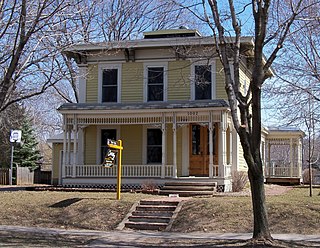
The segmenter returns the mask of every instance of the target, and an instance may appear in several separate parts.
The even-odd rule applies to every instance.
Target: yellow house
[[[63,136],[56,140],[50,140],[53,144],[53,183],[68,186],[101,186],[112,187],[116,182],[116,166],[107,169],[101,165],[106,154],[108,139],[123,140],[123,187],[138,187],[148,180],[160,185],[169,180],[199,180],[217,182],[219,190],[231,191],[232,171],[243,171],[247,170],[238,136],[233,128],[230,112],[224,87],[224,77],[223,68],[216,54],[213,37],[203,37],[195,30],[183,29],[148,32],[144,33],[144,38],[139,40],[116,41],[103,43],[75,45],[64,52],[78,63],[79,71],[78,79],[80,102],[63,104],[58,110],[63,116]],[[240,74],[243,92],[247,90],[251,71],[251,57],[254,43],[251,37],[244,37],[241,41],[241,49],[242,61]],[[267,129],[263,135],[265,142],[269,133]]]

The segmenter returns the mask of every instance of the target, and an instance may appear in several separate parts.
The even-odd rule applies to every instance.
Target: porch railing
[[[213,165],[211,171],[212,171],[212,175],[209,175],[209,177],[223,177],[227,178],[231,177],[231,165],[227,165],[222,168],[219,168],[219,165]],[[225,171],[220,171],[223,169]]]
[[[75,177],[117,177],[117,164],[110,168],[107,168],[100,165],[75,165]],[[161,169],[162,165],[122,165],[122,176],[125,177],[161,177]],[[173,177],[174,173],[173,169],[173,165],[165,165],[165,177]],[[65,177],[73,177],[73,165],[65,165]]]
[[[301,171],[299,167],[280,166],[272,167],[267,167],[266,165],[265,170],[265,177],[300,177]]]

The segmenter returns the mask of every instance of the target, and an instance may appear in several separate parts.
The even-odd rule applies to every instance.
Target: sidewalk
[[[184,244],[190,240],[200,243],[203,241],[207,242],[215,240],[247,240],[252,237],[252,233],[207,233],[203,232],[189,233],[163,232],[133,231],[113,231],[109,232],[89,230],[71,230],[48,228],[27,227],[19,226],[0,226],[0,231],[10,233],[40,234],[43,236],[67,236],[78,237],[90,242],[80,247],[116,247],[119,242],[125,242],[127,247],[146,247],[141,244],[147,245],[150,241],[162,244],[166,242],[171,242],[182,241]],[[320,235],[281,234],[272,234],[273,238],[284,241],[311,242],[315,243],[315,247],[320,247]]]

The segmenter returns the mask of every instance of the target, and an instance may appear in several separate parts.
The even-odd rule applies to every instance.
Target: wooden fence
[[[0,185],[9,185],[9,168],[0,168]]]
[[[17,177],[16,185],[24,185],[33,184],[34,182],[34,172],[29,170],[29,168],[27,167],[18,167],[17,170]]]

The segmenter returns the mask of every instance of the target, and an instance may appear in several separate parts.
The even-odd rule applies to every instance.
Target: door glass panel
[[[200,126],[198,125],[192,125],[192,155],[200,155],[201,150],[200,143]]]

